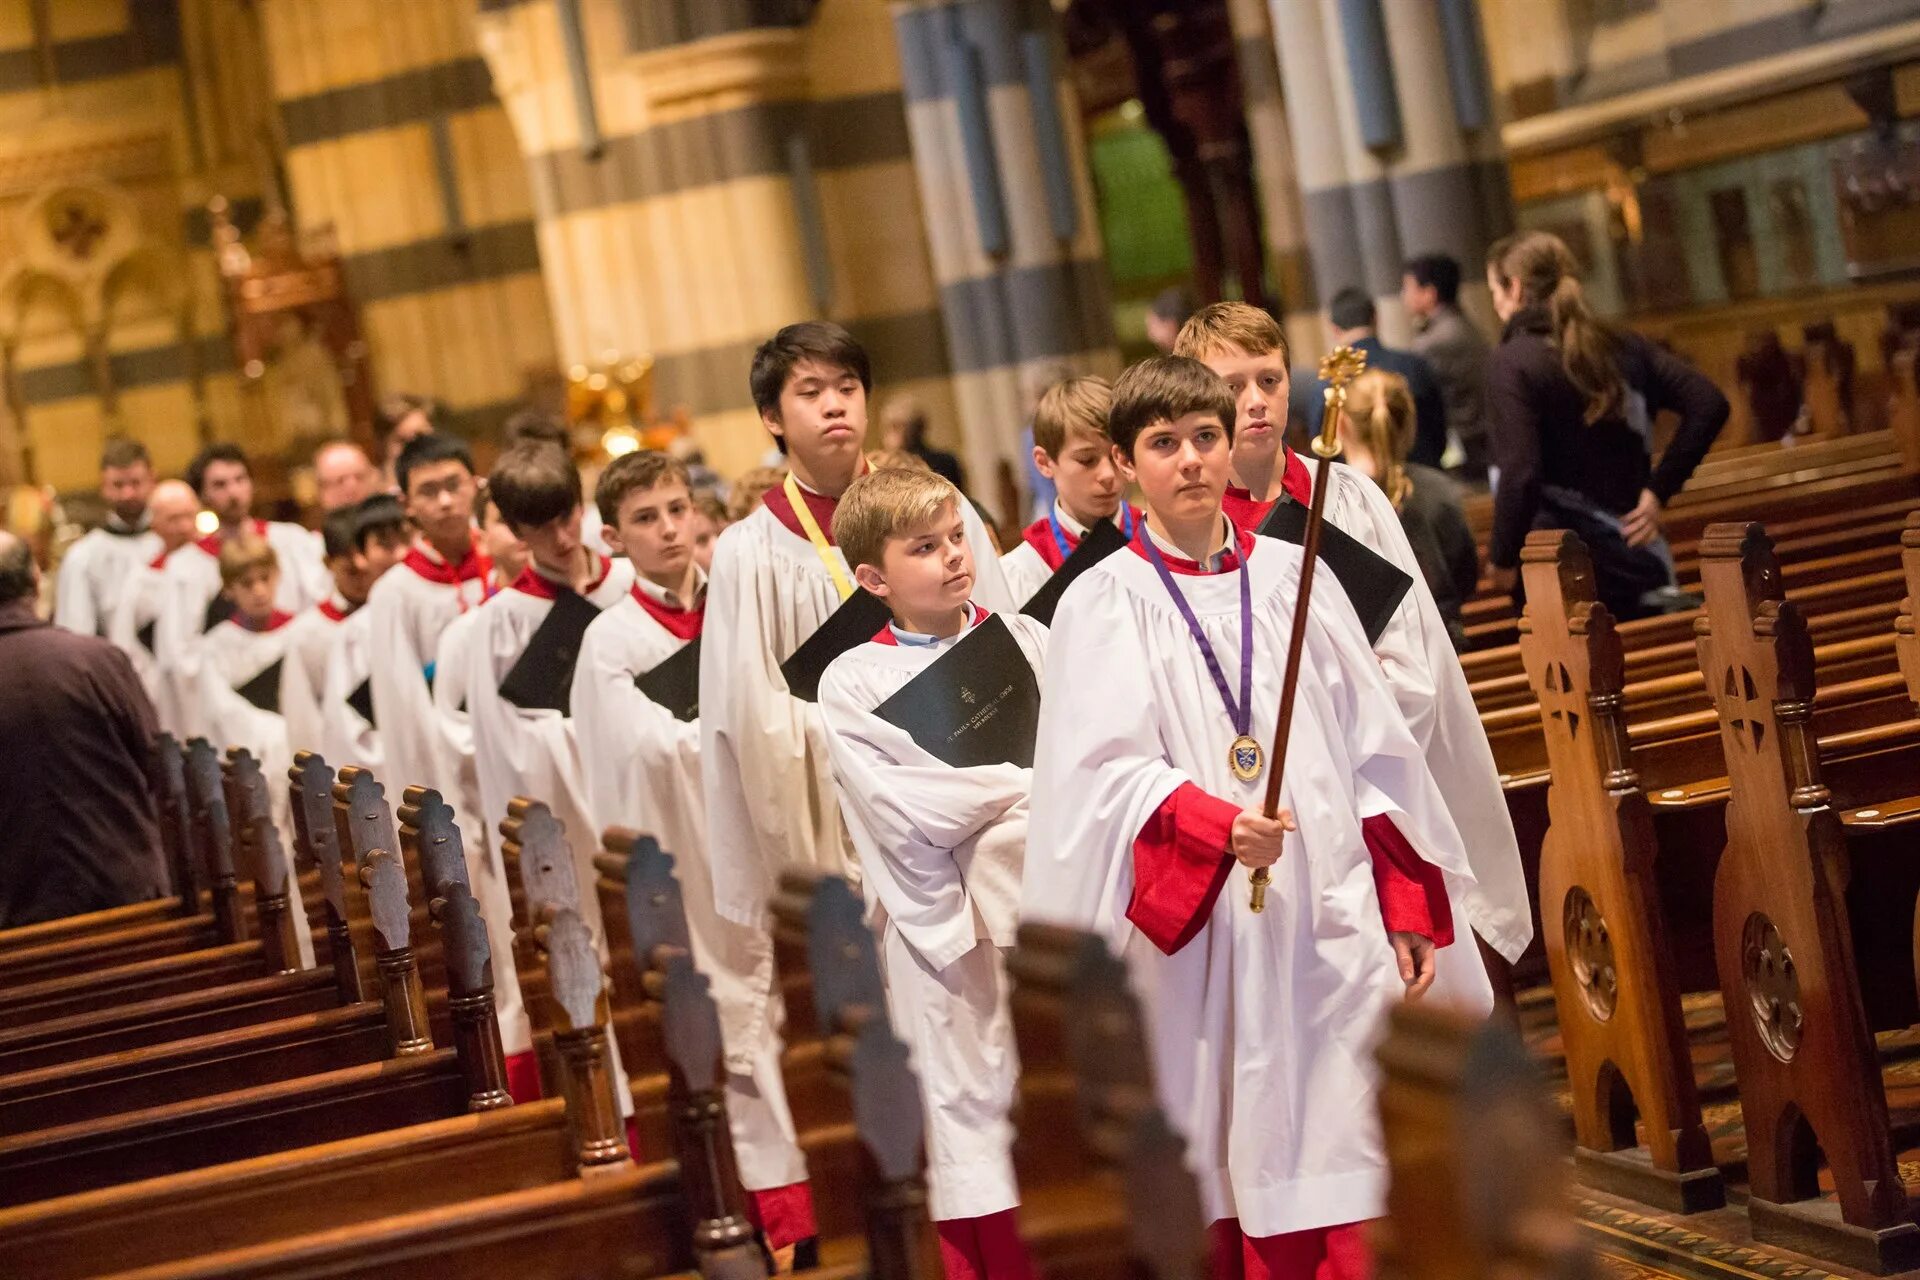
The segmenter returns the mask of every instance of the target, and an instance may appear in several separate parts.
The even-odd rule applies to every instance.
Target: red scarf
[[[195,544],[209,556],[218,557],[224,540],[220,532],[216,531],[197,540]],[[248,530],[254,537],[265,538],[268,530],[267,521],[256,519],[248,522]]]
[[[463,581],[486,578],[493,572],[490,559],[480,554],[476,544],[470,543],[466,554],[457,565],[433,558],[418,544],[410,547],[402,563],[424,580],[438,584],[456,586]]]
[[[1166,552],[1163,548],[1155,547],[1162,559],[1172,573],[1194,576],[1206,576],[1238,570],[1242,558],[1250,555],[1257,537],[1251,530],[1235,525],[1233,530],[1236,547],[1222,554],[1218,568],[1209,568],[1195,561]],[[1148,559],[1146,539],[1151,536],[1143,519],[1137,525],[1134,539],[1129,543],[1129,548],[1143,559]]]
[[[800,523],[787,496],[784,481],[768,489],[762,496],[763,504],[782,526],[798,537],[808,540],[808,535]],[[796,480],[796,486],[830,547],[836,545],[832,531],[832,518],[840,499],[816,493]],[[855,478],[865,474],[869,469],[863,457],[855,473]]]
[[[704,618],[704,598],[692,609],[675,607],[654,599],[636,582],[631,591],[631,595],[639,606],[672,635],[683,641],[689,641],[701,635]]]
[[[275,610],[264,625],[256,627],[250,624],[243,615],[236,612],[228,620],[241,629],[256,634],[262,634],[275,631],[292,621],[293,614]]]
[[[344,621],[357,606],[353,606],[346,610],[342,610],[329,599],[321,601],[316,607],[322,616],[333,622],[338,623]]]
[[[1223,494],[1222,507],[1238,529],[1256,531],[1275,503],[1255,499],[1247,489],[1230,483]],[[1299,455],[1283,444],[1284,462],[1282,481],[1283,492],[1303,505],[1310,505],[1312,493],[1312,479],[1306,465]]]
[[[1022,540],[1036,551],[1050,571],[1058,571],[1065,561],[1053,536],[1050,519],[1043,517],[1022,531]],[[1082,538],[1062,522],[1061,531],[1068,544],[1068,555],[1077,550]],[[1135,507],[1133,514],[1136,527],[1145,519],[1144,514]]]
[[[511,584],[512,589],[537,598],[551,601],[557,599],[562,590],[571,590],[571,588],[557,584],[537,572],[530,563]],[[611,571],[612,559],[599,556],[599,569],[597,575],[580,594],[590,595],[605,583]]]
[[[872,638],[872,642],[899,647],[899,642],[893,631],[892,623],[882,627]],[[989,610],[975,603],[973,618],[968,629],[979,626],[989,615]]]

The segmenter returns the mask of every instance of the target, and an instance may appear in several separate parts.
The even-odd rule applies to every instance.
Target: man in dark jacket
[[[1376,332],[1377,312],[1374,300],[1359,288],[1347,287],[1336,293],[1328,304],[1328,319],[1334,344],[1354,347],[1365,354],[1367,367],[1397,374],[1406,380],[1414,402],[1416,416],[1414,438],[1406,443],[1406,461],[1437,469],[1447,445],[1446,404],[1436,374],[1427,361],[1413,352],[1386,347]],[[1316,378],[1295,378],[1290,409],[1293,429],[1310,434],[1318,430],[1325,385]]]
[[[105,640],[54,628],[34,613],[39,576],[26,542],[0,530],[0,702],[0,928],[9,928],[154,898],[167,890],[149,774],[157,728],[154,710],[127,657]]]

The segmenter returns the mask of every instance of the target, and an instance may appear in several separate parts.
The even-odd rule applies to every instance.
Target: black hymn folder
[[[374,707],[369,678],[361,682],[346,698],[347,704],[371,727],[377,728],[374,713]]]
[[[1323,521],[1319,557],[1333,574],[1352,603],[1370,643],[1376,643],[1414,583],[1412,577],[1330,522]],[[1308,509],[1284,494],[1259,527],[1258,534],[1300,545],[1304,542]]]
[[[599,615],[600,609],[575,591],[563,591],[556,597],[550,610],[533,634],[526,647],[498,688],[502,697],[525,710],[549,709],[570,715],[570,692],[575,667],[586,628]]]
[[[1111,521],[1101,520],[1091,527],[1072,553],[1021,609],[1022,613],[1050,627],[1056,610],[1065,591],[1077,577],[1126,545],[1126,537]]]
[[[234,615],[236,609],[232,601],[223,595],[217,595],[208,603],[203,620],[203,633],[212,629]]]
[[[696,637],[650,670],[635,677],[635,686],[648,698],[671,712],[678,721],[689,722],[698,719],[699,687],[700,638]]]
[[[1040,706],[1040,689],[1027,657],[1003,619],[992,615],[875,709],[876,716],[908,732],[918,745],[945,763],[957,768],[1008,763],[1025,768],[1032,767]]]
[[[138,641],[150,655],[154,653],[156,622],[151,620],[137,627],[136,636]]]
[[[869,640],[890,621],[891,613],[883,601],[862,588],[855,591],[781,666],[781,672],[792,695],[809,702],[817,702],[819,682],[827,666],[842,653]]]
[[[248,702],[260,710],[278,714],[280,710],[280,692],[282,668],[284,659],[278,659],[244,683],[236,687],[236,692]]]

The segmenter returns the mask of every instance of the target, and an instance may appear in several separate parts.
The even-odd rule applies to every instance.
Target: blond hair
[[[218,563],[222,587],[231,588],[251,571],[261,568],[278,571],[278,557],[271,545],[263,539],[252,535],[244,535],[224,542],[219,552]]]
[[[1106,442],[1107,422],[1112,403],[1112,388],[1106,379],[1095,376],[1078,376],[1065,379],[1048,388],[1039,401],[1033,416],[1033,442],[1051,458],[1057,458],[1074,433],[1091,434]]]
[[[1400,374],[1370,369],[1359,376],[1348,386],[1343,421],[1357,443],[1376,459],[1378,484],[1398,511],[1413,488],[1405,469],[1405,455],[1416,425],[1416,408],[1407,382]]]
[[[869,469],[899,469],[918,470],[931,472],[931,466],[920,456],[903,449],[878,449],[869,452],[866,456]]]
[[[956,506],[963,500],[959,490],[948,481],[927,469],[888,468],[872,471],[854,481],[842,496],[832,519],[832,534],[850,566],[869,565],[880,567],[887,540],[924,525],[950,506]]]
[[[762,505],[765,493],[785,480],[789,470],[785,465],[752,468],[743,473],[731,486],[727,510],[728,522],[737,522],[744,519]]]
[[[1594,314],[1586,301],[1575,257],[1561,238],[1545,231],[1526,231],[1506,237],[1491,246],[1486,263],[1503,288],[1517,288],[1521,305],[1547,309],[1552,335],[1568,378],[1585,399],[1585,419],[1588,425],[1619,412],[1627,389],[1616,358],[1617,335]]]
[[[1248,355],[1258,356],[1277,351],[1283,362],[1290,362],[1290,348],[1282,327],[1268,312],[1246,303],[1229,301],[1210,304],[1193,315],[1181,326],[1171,354],[1204,360],[1207,356],[1228,348],[1236,348]]]

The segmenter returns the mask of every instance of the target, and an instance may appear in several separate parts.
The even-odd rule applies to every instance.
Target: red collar
[[[536,571],[530,563],[511,584],[511,588],[533,597],[550,601],[557,599],[562,590],[572,590],[553,582]],[[598,574],[581,594],[590,595],[605,583],[611,571],[612,559],[607,557],[600,557]]]
[[[807,539],[808,535],[796,516],[783,485],[772,486],[763,496],[763,503],[780,524],[797,537]],[[830,546],[835,544],[832,531],[832,520],[839,499],[813,492],[803,486],[799,486],[800,494]]]
[[[1230,483],[1223,495],[1222,507],[1238,529],[1256,531],[1274,504],[1254,498],[1248,490]],[[1298,454],[1283,444],[1284,462],[1282,480],[1283,491],[1294,500],[1304,505],[1310,505],[1312,492],[1312,478],[1305,463]]]
[[[216,531],[197,540],[195,545],[210,556],[217,558],[224,541],[220,532]],[[249,531],[256,537],[264,538],[268,530],[268,523],[264,520],[256,519],[249,522]]]
[[[158,571],[163,570],[169,555],[168,551],[162,550],[148,566],[151,570]]]
[[[874,643],[901,647],[897,638],[893,633],[892,624],[882,626],[872,639]],[[989,610],[975,603],[973,618],[969,628],[978,627],[989,615]]]
[[[630,593],[639,606],[672,635],[683,641],[690,641],[701,634],[704,618],[704,599],[693,609],[677,608],[653,599],[636,581]]]
[[[230,616],[229,621],[242,630],[256,634],[262,634],[278,630],[292,621],[293,615],[284,611],[275,610],[264,625],[257,627],[250,625],[243,616],[237,613]]]
[[[457,585],[462,581],[487,578],[493,572],[490,559],[480,554],[477,545],[470,542],[466,555],[456,566],[429,555],[426,549],[417,543],[410,547],[403,561],[404,565],[424,580],[442,585]]]
[[[335,605],[331,599],[320,601],[316,607],[321,615],[331,621],[336,623],[344,621],[357,606],[352,606],[344,611]]]
[[[1157,548],[1163,561],[1171,572],[1191,576],[1208,576],[1238,570],[1243,559],[1249,556],[1256,542],[1256,535],[1249,529],[1236,525],[1234,529],[1236,548],[1223,554],[1218,569],[1210,569],[1195,561],[1174,555]],[[1136,526],[1135,538],[1129,543],[1130,549],[1143,559],[1149,559],[1146,540],[1150,536],[1144,518]]]

